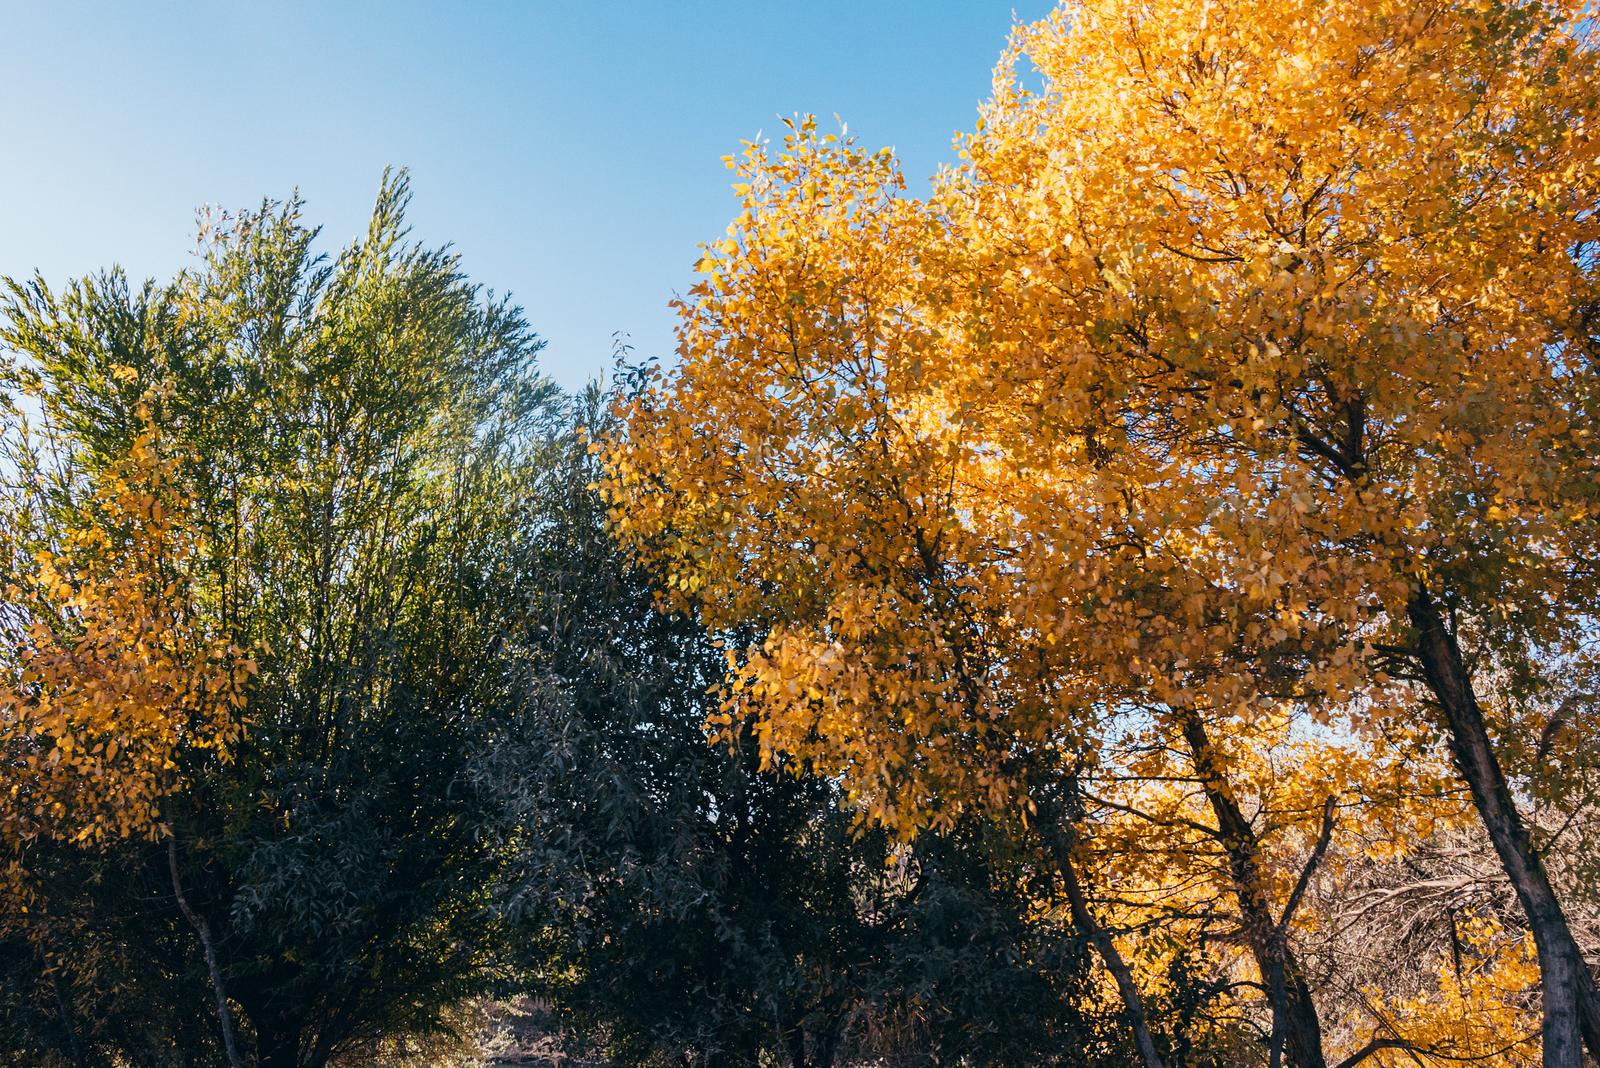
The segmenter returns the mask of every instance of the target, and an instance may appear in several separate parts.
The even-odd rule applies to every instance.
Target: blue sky
[[[407,165],[413,173],[415,232],[427,242],[454,241],[474,279],[514,294],[548,344],[544,365],[571,387],[608,368],[612,332],[626,331],[642,355],[671,350],[670,296],[690,285],[696,242],[718,238],[735,208],[720,157],[795,111],[842,117],[865,144],[896,146],[914,180],[948,159],[952,132],[970,126],[1013,19],[1042,17],[1049,0],[726,2],[352,2],[88,3],[0,0],[6,30],[0,37],[0,274],[42,272],[53,282],[116,262],[136,275],[168,276],[187,262],[196,205],[244,206],[300,188],[331,246],[358,232],[385,163]]]

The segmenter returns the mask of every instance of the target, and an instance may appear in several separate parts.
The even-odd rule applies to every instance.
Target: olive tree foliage
[[[502,914],[484,895],[504,857],[483,828],[490,802],[464,784],[492,723],[521,705],[521,679],[512,662],[526,594],[512,554],[532,523],[531,477],[560,412],[556,393],[532,364],[539,345],[516,307],[468,282],[454,253],[411,242],[406,226],[407,177],[386,174],[367,232],[330,259],[318,254],[298,198],[237,214],[204,214],[194,265],[169,284],[134,285],[117,269],[53,290],[41,279],[6,282],[3,310],[8,392],[14,399],[6,437],[20,539],[46,542],[82,511],[94,475],[126,454],[148,419],[179,460],[196,541],[193,581],[200,610],[253,654],[257,667],[230,764],[195,754],[186,789],[165,801],[167,848],[85,851],[54,844],[49,855],[6,858],[58,884],[41,909],[5,913],[7,989],[34,1017],[22,1064],[53,1057],[66,1063],[215,1063],[213,999],[239,1030],[239,1057],[264,1065],[318,1065],[361,1057],[383,1039],[438,1030],[456,1003],[501,987]],[[208,976],[199,944],[218,964]]]

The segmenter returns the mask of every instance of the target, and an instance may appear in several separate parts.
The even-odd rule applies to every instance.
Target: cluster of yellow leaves
[[[1399,994],[1374,987],[1363,992],[1375,1016],[1388,1022],[1390,1033],[1402,1033],[1418,1046],[1435,1051],[1442,1061],[1479,1062],[1517,1068],[1539,1064],[1539,1016],[1535,1001],[1527,995],[1539,985],[1539,969],[1531,937],[1513,937],[1490,917],[1476,916],[1462,920],[1457,929],[1458,951],[1439,960],[1434,983],[1425,989]],[[1378,1052],[1369,1063],[1385,1068],[1401,1068],[1417,1064],[1410,1052],[1394,1049]]]
[[[954,516],[965,488],[952,484],[965,462],[965,446],[936,421],[916,424],[921,393],[915,356],[935,340],[901,296],[918,279],[917,254],[932,226],[918,206],[899,198],[902,181],[887,153],[870,154],[817,132],[810,119],[792,128],[780,157],[753,143],[734,165],[747,206],[725,240],[707,248],[701,281],[681,308],[683,363],[672,381],[670,403],[654,388],[641,398],[627,440],[608,449],[614,517],[664,569],[669,600],[697,604],[714,626],[759,619],[769,630],[764,644],[736,663],[729,715],[758,707],[784,710],[756,721],[764,751],[816,754],[820,738],[854,798],[890,824],[920,820],[944,798],[1005,796],[995,761],[1006,745],[1000,701],[988,668],[1008,639],[1003,597],[987,597],[966,562],[985,550]]]
[[[6,590],[7,602],[26,613],[26,627],[0,690],[0,833],[15,847],[42,836],[84,842],[162,833],[161,802],[182,784],[181,757],[188,751],[212,751],[223,761],[242,731],[246,683],[256,668],[242,649],[203,631],[190,611],[188,576],[194,549],[174,460],[162,454],[158,431],[147,425],[124,457],[97,474],[92,501],[56,547],[37,553],[36,569]]]
[[[1117,441],[1120,481],[1159,492],[1163,531],[1208,535],[1203,554],[1234,569],[1271,561],[1260,582],[1316,592],[1328,605],[1397,607],[1411,573],[1449,571],[1453,588],[1489,573],[1506,612],[1570,595],[1559,559],[1575,534],[1592,539],[1596,487],[1591,430],[1574,422],[1584,356],[1578,314],[1594,302],[1595,274],[1584,250],[1596,239],[1595,57],[1577,4],[1322,2],[1279,4],[1077,3],[1019,34],[1015,46],[1046,80],[1047,90],[1031,95],[1005,70],[948,191],[986,225],[961,230],[962,268],[989,290],[980,301],[988,333],[976,347],[999,357],[1005,375],[974,378],[971,344],[955,348],[948,376],[1017,423],[1006,450],[1016,457],[1050,446],[1040,426],[1100,426]],[[1519,621],[1537,632],[1550,614],[1532,611]],[[1226,514],[1202,514],[1225,493]]]
[[[1470,820],[1470,807],[1438,757],[1417,735],[1362,739],[1287,715],[1204,716],[1205,762],[1197,761],[1177,717],[1153,711],[1107,744],[1095,769],[1085,775],[1085,795],[1090,804],[1081,859],[1088,879],[1108,892],[1102,919],[1113,928],[1144,933],[1120,941],[1147,995],[1158,998],[1170,983],[1176,957],[1203,958],[1214,972],[1238,984],[1229,1000],[1237,1019],[1250,1019],[1256,985],[1267,982],[1250,942],[1267,925],[1284,924],[1291,946],[1322,947],[1325,955],[1339,952],[1338,907],[1343,890],[1373,862],[1391,864],[1419,843]],[[1206,787],[1218,791],[1245,819],[1241,827],[1220,820]]]

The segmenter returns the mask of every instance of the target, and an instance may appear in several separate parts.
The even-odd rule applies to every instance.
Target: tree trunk
[[[1447,628],[1438,607],[1424,587],[1416,587],[1408,605],[1408,615],[1416,633],[1416,651],[1429,686],[1441,708],[1448,731],[1450,749],[1528,921],[1535,941],[1543,986],[1543,1062],[1546,1068],[1581,1068],[1583,1046],[1600,1058],[1600,997],[1557,898],[1542,859],[1534,849],[1488,735],[1482,713],[1454,634]]]
[[[1200,715],[1195,709],[1182,708],[1175,710],[1205,794],[1217,821],[1220,841],[1229,860],[1230,873],[1239,906],[1244,932],[1271,998],[1273,1021],[1271,1063],[1276,1065],[1282,1045],[1287,1044],[1289,1063],[1297,1068],[1326,1068],[1320,1021],[1315,1004],[1284,927],[1275,918],[1264,892],[1258,859],[1260,850],[1257,834],[1225,786]]]
[[[232,1019],[220,968],[208,922],[192,909],[182,889],[174,835],[169,834],[166,840],[168,864],[176,901],[181,912],[196,932],[201,943],[216,1002],[216,1009],[225,1053],[231,1068],[243,1068],[243,1063],[237,1050]]]
[[[845,1018],[842,1014],[830,1017],[828,1024],[824,1029],[814,1036],[813,1068],[833,1068]]]
[[[1074,925],[1092,940],[1114,979],[1145,1068],[1163,1068],[1150,1033],[1141,995],[1130,971],[1110,936],[1092,915],[1070,855],[1062,858],[1060,865]]]
[[[45,969],[49,971],[53,991],[55,996],[63,1030],[66,1036],[73,1064],[77,1068],[84,1068],[86,1062],[82,1045],[79,1039],[70,1002],[63,988],[60,969],[52,968],[48,960],[41,951],[40,959]]]
[[[808,1060],[806,1054],[806,1033],[803,1023],[797,1023],[785,1030],[785,1041],[789,1052],[791,1063],[791,1068],[808,1068]]]

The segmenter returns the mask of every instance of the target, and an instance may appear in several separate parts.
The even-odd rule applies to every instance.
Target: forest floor
[[[534,1002],[523,1002],[493,1013],[493,1038],[488,1046],[494,1051],[476,1063],[481,1068],[607,1068],[604,1060],[588,1055],[576,1055],[564,1047],[561,1035],[553,1020]]]

